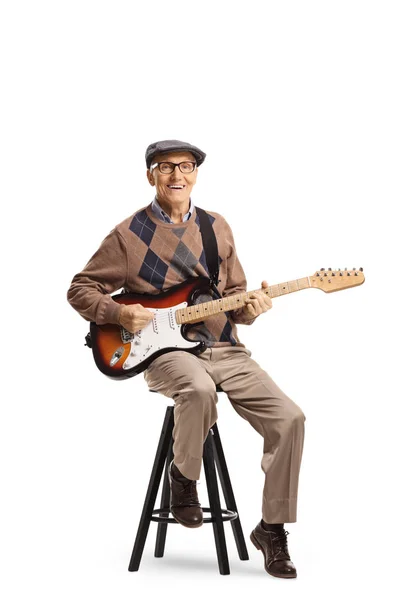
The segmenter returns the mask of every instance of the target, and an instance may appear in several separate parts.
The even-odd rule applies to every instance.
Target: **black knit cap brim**
[[[153,159],[155,155],[164,153],[184,151],[190,152],[196,157],[197,166],[201,165],[205,160],[206,154],[198,148],[188,143],[177,140],[163,140],[150,144],[146,151],[145,156],[147,168],[150,168]]]

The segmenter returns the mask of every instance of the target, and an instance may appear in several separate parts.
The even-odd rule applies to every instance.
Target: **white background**
[[[271,597],[330,598],[367,592],[394,598],[398,563],[398,319],[397,244],[399,188],[399,3],[386,1],[265,1],[139,2],[71,1],[3,2],[0,15],[1,73],[1,163],[3,312],[1,430],[1,556],[3,597],[9,599],[37,596],[43,599],[132,598],[144,595],[174,598],[265,594]],[[263,570],[263,558],[247,538],[261,517],[262,438],[234,412],[225,394],[219,397],[219,426],[251,559],[239,562],[229,524],[225,527],[232,575],[219,576],[211,526],[193,530],[170,526],[164,559],[153,558],[156,524],[151,525],[140,570],[130,574],[127,570],[167,400],[148,393],[142,376],[123,382],[110,381],[96,369],[90,352],[83,344],[88,324],[67,304],[66,293],[73,275],[82,268],[112,227],[154,197],[145,175],[144,151],[149,143],[169,137],[189,141],[208,153],[192,195],[196,205],[223,214],[234,230],[238,253],[252,290],[265,278],[271,284],[312,274],[321,267],[364,267],[365,285],[328,296],[316,289],[275,299],[273,310],[238,332],[257,360],[306,413],[306,435],[300,479],[297,523],[287,524],[289,547],[299,578],[289,581],[271,577]],[[209,505],[203,473],[198,490],[203,505]]]

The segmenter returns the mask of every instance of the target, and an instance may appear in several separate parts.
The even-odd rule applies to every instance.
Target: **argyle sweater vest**
[[[191,276],[209,276],[196,208],[187,222],[175,224],[164,223],[154,215],[150,204],[123,221],[112,230],[81,272],[74,276],[67,296],[70,303],[84,319],[100,324],[111,323],[117,324],[121,307],[112,298],[111,294],[122,288],[127,292],[143,294],[157,294],[181,283]],[[246,278],[237,256],[231,228],[222,216],[214,212],[206,211],[217,238],[220,269],[218,291],[220,297],[246,291]],[[243,345],[238,339],[236,323],[251,324],[254,320],[245,316],[241,308],[213,316],[202,323],[195,324],[189,333],[192,340],[204,340],[207,346]],[[204,302],[219,297],[211,292],[197,298],[195,302]]]

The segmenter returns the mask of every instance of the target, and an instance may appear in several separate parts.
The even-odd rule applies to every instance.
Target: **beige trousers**
[[[217,400],[216,385],[220,385],[228,397],[235,410],[255,428],[264,439],[263,455],[261,465],[265,478],[262,506],[262,518],[269,523],[288,523],[297,521],[297,500],[299,473],[303,448],[305,416],[300,407],[284,394],[268,375],[251,357],[251,351],[241,346],[209,348],[198,356],[182,351],[169,352],[155,359],[144,373],[145,379],[149,387],[173,399],[175,403],[173,439],[174,462],[183,475],[192,480],[199,480],[202,462],[203,444],[211,427],[217,420]]]

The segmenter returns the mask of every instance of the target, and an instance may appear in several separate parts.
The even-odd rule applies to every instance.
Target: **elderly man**
[[[272,307],[271,299],[262,290],[268,286],[263,280],[260,290],[252,293],[243,307],[213,316],[193,329],[191,336],[206,343],[206,350],[198,355],[180,350],[165,353],[153,360],[144,373],[148,387],[173,399],[175,403],[174,444],[174,459],[169,467],[171,490],[171,512],[177,521],[187,527],[199,527],[204,520],[196,489],[201,470],[203,445],[210,428],[217,420],[217,402],[216,385],[220,385],[227,394],[235,410],[265,439],[261,464],[265,477],[262,504],[262,518],[250,535],[255,546],[263,551],[267,573],[277,577],[292,578],[298,575],[289,555],[285,522],[296,522],[298,481],[303,447],[305,417],[299,406],[284,394],[268,375],[251,357],[251,353],[239,340],[236,324],[252,324],[255,319]],[[68,293],[68,301],[85,319],[101,324],[109,323],[120,324],[132,334],[142,329],[153,319],[153,313],[140,304],[122,305],[114,301],[111,294],[122,287],[128,292],[157,294],[194,276],[209,276],[202,240],[199,217],[190,195],[206,155],[196,146],[176,140],[164,140],[150,145],[146,151],[147,179],[156,190],[155,198],[149,205],[138,210],[113,229],[81,272],[74,277]],[[232,231],[223,217],[216,212],[206,211],[218,243],[219,269],[218,295],[224,297],[246,291],[246,278],[236,253]]]

